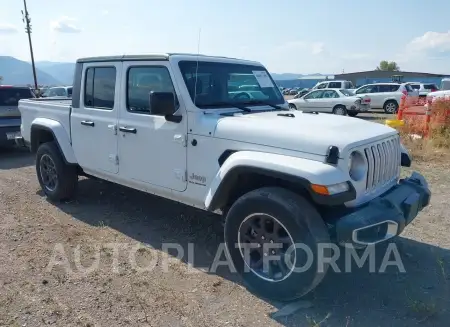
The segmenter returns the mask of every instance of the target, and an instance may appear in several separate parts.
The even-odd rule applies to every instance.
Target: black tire
[[[388,114],[396,114],[398,110],[399,105],[398,105],[397,101],[393,100],[389,100],[387,101],[386,101],[383,107],[385,113]]]
[[[341,105],[338,105],[333,108],[333,114],[345,116],[347,115],[347,111],[346,107]],[[343,114],[342,114],[339,112],[343,112]]]
[[[297,110],[297,108],[295,104],[291,103],[289,103],[289,107],[290,109]]]
[[[59,201],[69,199],[73,196],[76,191],[78,180],[76,166],[66,164],[62,155],[56,143],[52,141],[40,145],[37,151],[36,158],[36,171],[39,183],[44,192],[49,199],[53,201]],[[43,160],[52,160],[56,174],[56,180],[54,188],[47,186],[43,179]]]
[[[347,111],[348,116],[352,117],[356,117],[358,114],[358,112],[356,111]]]
[[[325,275],[329,264],[320,265],[320,272],[318,262],[318,244],[330,242],[328,231],[326,226],[317,210],[304,198],[288,190],[277,187],[265,187],[250,192],[239,198],[231,207],[226,218],[225,227],[225,238],[227,249],[237,271],[242,276],[247,287],[267,298],[284,301],[296,299],[308,293],[318,285]],[[264,279],[247,267],[240,250],[238,244],[241,227],[247,219],[256,213],[266,214],[276,218],[286,230],[296,244],[302,243],[308,246],[311,250],[313,262],[305,272],[293,272],[285,278],[277,281]],[[296,267],[301,267],[306,251],[296,251]],[[329,257],[329,251],[325,250],[325,256]]]

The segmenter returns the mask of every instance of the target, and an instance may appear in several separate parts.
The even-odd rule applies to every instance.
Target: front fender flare
[[[329,196],[325,196],[319,195],[313,192],[310,187],[311,184],[330,185],[348,181],[348,176],[338,168],[332,165],[317,161],[283,155],[250,151],[239,151],[230,155],[220,168],[213,179],[204,201],[205,207],[209,210],[213,211],[220,208],[223,198],[238,181],[239,174],[254,173],[273,177],[291,182],[298,183],[309,191],[314,201],[320,204],[334,205],[353,200],[356,196],[355,190],[351,184],[348,192]]]
[[[71,144],[70,138],[68,133],[61,123],[55,120],[46,118],[37,118],[32,121],[31,127],[31,136],[30,140],[33,145],[33,130],[39,130],[39,129],[48,131],[52,133],[57,144],[67,163],[72,164],[78,164]]]

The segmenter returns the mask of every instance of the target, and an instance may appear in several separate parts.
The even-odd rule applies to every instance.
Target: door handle
[[[81,123],[82,125],[94,127],[95,125],[96,124],[92,121],[81,121]]]
[[[121,126],[120,128],[119,126],[119,130],[122,132],[131,133],[136,134],[137,132],[136,128],[133,128]]]

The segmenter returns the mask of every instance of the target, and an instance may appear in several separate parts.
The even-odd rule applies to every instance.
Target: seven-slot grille
[[[394,137],[369,145],[363,149],[368,163],[367,179],[366,190],[369,191],[379,186],[387,183],[398,177],[401,159],[401,153],[399,137]]]

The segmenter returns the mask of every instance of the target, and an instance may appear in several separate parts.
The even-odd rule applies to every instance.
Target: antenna
[[[199,29],[198,40],[197,55],[196,72],[195,78],[194,95],[194,105],[196,105],[197,88],[198,76],[199,60],[200,46],[201,32],[201,28]]]

